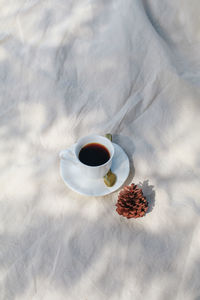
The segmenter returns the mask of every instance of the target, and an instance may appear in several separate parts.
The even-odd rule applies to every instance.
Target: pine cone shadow
[[[148,209],[146,213],[148,213],[152,212],[153,209],[155,205],[155,192],[154,187],[153,185],[149,185],[149,180],[145,180],[144,182],[139,182],[138,187],[142,189],[143,193],[146,198],[146,199],[148,202]]]

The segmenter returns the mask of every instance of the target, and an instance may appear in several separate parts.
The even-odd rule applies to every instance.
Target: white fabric
[[[0,183],[1,187],[0,214],[0,300],[7,300],[141,300],[147,299],[158,300],[200,300],[200,203],[199,190],[200,168],[200,18],[200,0],[156,0],[152,1],[116,0],[13,0],[1,0],[0,5],[0,99]],[[90,133],[104,134],[111,131],[115,142],[122,146],[129,156],[132,166],[131,173],[127,182],[141,183],[145,194],[150,202],[150,210],[144,218],[128,220],[115,213],[118,192],[101,198],[80,196],[67,188],[60,178],[58,152],[73,144],[78,138]]]

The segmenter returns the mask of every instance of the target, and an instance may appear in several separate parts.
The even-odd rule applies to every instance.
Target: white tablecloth
[[[0,198],[0,300],[111,300],[196,300],[200,299],[200,183],[200,28],[200,2],[196,0],[159,1],[107,0],[1,0],[0,5]],[[111,131],[114,141],[124,148],[131,162],[131,173],[127,182],[141,183],[145,195],[150,203],[150,209],[144,218],[128,220],[118,215],[115,210],[119,190],[106,197],[94,197],[80,196],[65,186],[59,175],[59,151],[70,146],[83,136],[92,133],[103,134]]]

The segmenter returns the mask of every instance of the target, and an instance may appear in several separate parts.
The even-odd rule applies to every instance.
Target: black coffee
[[[89,143],[82,148],[79,153],[79,160],[83,163],[89,166],[98,166],[103,164],[107,162],[110,158],[110,154],[106,147],[98,143]]]

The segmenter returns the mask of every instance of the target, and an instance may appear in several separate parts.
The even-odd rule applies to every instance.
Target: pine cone
[[[130,186],[125,186],[120,192],[118,196],[118,201],[116,205],[117,207],[116,211],[117,211],[119,215],[122,215],[127,218],[134,218],[143,217],[145,214],[148,208],[148,203],[146,199],[143,194],[142,189],[138,188],[137,185],[136,185],[132,183]]]

